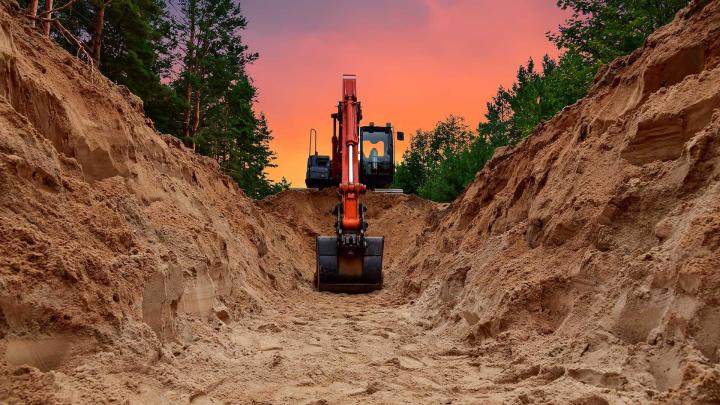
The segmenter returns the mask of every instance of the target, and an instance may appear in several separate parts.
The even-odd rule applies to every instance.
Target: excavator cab
[[[392,125],[388,123],[384,126],[376,126],[372,122],[367,126],[360,127],[360,172],[359,176],[360,182],[366,185],[369,189],[386,188],[393,182],[394,172],[394,141]],[[403,136],[403,132],[398,132],[398,140],[402,140]]]

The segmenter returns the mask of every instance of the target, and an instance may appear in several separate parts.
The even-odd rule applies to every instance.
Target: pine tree
[[[558,0],[558,6],[572,11],[572,16],[560,27],[558,33],[548,35],[562,53],[557,61],[545,56],[540,71],[532,59],[518,69],[515,82],[509,87],[500,86],[496,94],[488,103],[484,121],[478,125],[477,137],[469,147],[459,147],[442,154],[436,145],[443,143],[442,138],[435,138],[437,131],[418,131],[404,155],[404,161],[397,167],[395,186],[437,201],[450,201],[460,193],[490,158],[497,147],[514,144],[529,136],[539,124],[585,96],[600,65],[637,49],[653,31],[670,21],[678,10],[688,4],[687,0]]]
[[[184,0],[180,6],[180,15],[175,17],[178,43],[182,44],[179,57],[180,71],[172,85],[184,99],[183,120],[178,134],[188,146],[193,147],[198,153],[215,158],[224,171],[233,178],[248,195],[259,198],[289,187],[286,180],[276,185],[266,178],[265,169],[274,166],[275,155],[268,146],[273,137],[264,115],[257,115],[253,109],[256,94],[256,90],[246,72],[246,66],[258,58],[258,54],[249,52],[240,35],[247,23],[238,4],[230,0]]]
[[[611,61],[615,58],[629,53],[641,46],[650,33],[670,21],[676,12],[687,4],[689,0],[661,0],[657,1],[643,0],[559,0],[558,7],[572,10],[573,14],[559,29],[558,33],[547,35],[563,53],[557,62],[546,55],[543,59],[542,72],[538,72],[532,59],[518,69],[516,80],[509,90],[500,86],[496,95],[487,105],[486,121],[479,125],[478,130],[482,137],[497,145],[517,143],[532,132],[539,123],[550,118],[565,107],[585,96],[600,65]]]
[[[184,98],[186,105],[184,116],[183,137],[188,144],[192,145],[206,115],[223,102],[223,97],[237,85],[242,86],[247,92],[245,101],[250,112],[255,95],[255,89],[249,83],[244,67],[257,58],[258,54],[247,52],[247,46],[242,42],[240,33],[246,26],[247,22],[241,13],[240,6],[231,0],[183,0],[181,4],[182,15],[177,21],[179,41],[184,45],[184,54],[182,58],[182,72],[177,86]]]
[[[159,0],[69,0],[54,14],[72,35],[83,40],[81,45],[104,74],[115,82],[126,86],[143,100],[146,114],[153,120],[158,130],[179,137],[199,153],[215,158],[227,174],[231,175],[248,194],[257,198],[289,188],[289,183],[284,179],[276,185],[266,178],[265,169],[274,166],[275,155],[268,146],[273,137],[264,115],[257,116],[253,109],[256,91],[244,68],[259,56],[249,52],[240,35],[247,23],[236,1],[228,0],[181,0],[180,6]],[[74,54],[77,43],[67,43],[56,31],[52,36]],[[35,0],[21,0],[30,13],[41,6]],[[52,5],[51,0],[45,0],[43,7]]]
[[[155,122],[159,130],[166,133],[174,131],[173,118],[181,111],[182,103],[171,88],[161,83],[161,76],[170,69],[172,62],[169,56],[173,47],[171,25],[164,8],[165,3],[160,0],[78,0],[74,1],[55,2],[55,7],[60,9],[52,15],[74,36],[81,39],[81,45],[91,57],[95,66],[106,76],[113,81],[126,86],[143,100],[146,114]],[[53,31],[50,35],[74,55],[77,44],[68,42],[59,32]],[[37,2],[29,1],[28,8],[37,7]]]

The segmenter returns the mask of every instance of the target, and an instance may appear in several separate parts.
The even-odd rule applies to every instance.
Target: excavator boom
[[[350,293],[367,292],[382,288],[382,261],[384,246],[384,237],[366,237],[367,224],[364,217],[366,208],[360,201],[360,195],[365,193],[367,187],[359,182],[359,125],[362,114],[356,91],[356,77],[352,75],[343,75],[342,98],[338,106],[338,113],[332,115],[339,123],[339,139],[333,141],[333,147],[339,150],[333,150],[334,161],[340,160],[342,167],[342,178],[338,190],[340,200],[335,209],[336,222],[335,227],[337,233],[333,236],[317,236],[316,241],[317,265],[315,281],[318,290]]]

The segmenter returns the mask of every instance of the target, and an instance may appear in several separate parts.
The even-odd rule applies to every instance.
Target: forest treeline
[[[275,156],[269,146],[272,136],[265,116],[252,109],[257,93],[245,68],[259,57],[257,53],[250,52],[242,40],[241,34],[247,23],[241,12],[239,2],[230,0],[80,0],[20,0],[38,29],[58,42],[72,53],[83,56],[111,80],[127,87],[143,100],[146,115],[153,121],[158,131],[176,136],[198,153],[216,159],[225,173],[234,179],[249,196],[259,198],[288,187],[288,182],[273,183],[266,177],[265,169],[274,166]]]
[[[546,55],[538,66],[532,58],[518,69],[515,82],[508,88],[500,86],[496,94],[488,103],[484,121],[473,131],[463,118],[452,115],[428,131],[418,130],[396,171],[394,186],[432,200],[446,202],[458,196],[492,156],[495,149],[502,146],[515,144],[531,134],[540,123],[550,118],[565,107],[574,103],[586,95],[595,76],[601,66],[642,46],[646,38],[655,30],[671,21],[676,12],[688,4],[690,0],[558,0],[557,6],[570,12],[570,16],[556,31],[546,34],[561,53],[557,61]]]

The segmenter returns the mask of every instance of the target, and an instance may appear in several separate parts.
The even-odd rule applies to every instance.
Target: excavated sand
[[[433,325],[435,333],[469,341],[480,364],[501,364],[502,371],[494,381],[512,387],[511,399],[549,402],[587,396],[586,403],[637,402],[720,403],[720,120],[720,1],[695,2],[679,13],[675,21],[652,35],[644,48],[603,68],[587,98],[569,107],[517,147],[499,151],[463,195],[453,202],[438,222],[394,263],[394,268],[409,270],[403,278],[405,290],[421,294],[414,311]]]
[[[645,48],[604,68],[587,98],[568,108],[518,146],[500,151],[461,197],[447,207],[406,195],[366,194],[370,234],[386,236],[386,290],[356,297],[313,292],[311,282],[314,266],[314,235],[332,233],[334,191],[288,191],[256,203],[246,197],[212,160],[194,155],[171,137],[158,135],[144,118],[140,100],[89,69],[28,27],[15,4],[2,0],[0,8],[0,402],[15,403],[522,403],[720,403],[720,24],[720,1],[695,2],[649,39]]]

